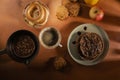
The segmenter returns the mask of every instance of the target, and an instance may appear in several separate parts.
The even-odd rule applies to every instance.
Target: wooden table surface
[[[56,10],[57,6],[61,5],[61,0],[40,0],[48,6],[50,11],[50,15],[48,21],[45,25],[38,29],[34,29],[34,28],[28,26],[24,21],[23,14],[22,16],[23,9],[27,3],[28,4],[31,1],[35,1],[33,0],[0,0],[0,48],[1,50],[5,48],[7,40],[12,33],[18,30],[22,29],[26,29],[31,31],[37,36],[38,36],[41,29],[47,27],[52,26],[57,28],[61,32],[62,36],[62,40],[63,48],[59,48],[53,49],[52,50],[46,49],[42,46],[40,46],[39,54],[33,59],[31,63],[27,66],[23,64],[15,62],[7,55],[1,55],[0,58],[0,80],[120,80],[120,0],[101,0],[98,4],[98,6],[102,7],[105,13],[104,19],[100,22],[92,20],[89,18],[88,13],[89,7],[85,6],[86,5],[81,6],[81,14],[77,17],[70,17],[67,19],[63,21],[58,20],[55,14],[56,14]],[[92,66],[85,66],[78,64],[72,60],[72,59],[69,55],[67,49],[67,40],[70,33],[75,27],[84,23],[92,23],[97,25],[104,29],[107,33],[110,39],[110,47],[107,55],[102,62],[96,65]],[[48,60],[52,57],[54,57],[55,56],[61,56],[65,57],[70,64],[70,68],[68,71],[64,72],[57,71],[53,69],[50,65],[47,65]]]

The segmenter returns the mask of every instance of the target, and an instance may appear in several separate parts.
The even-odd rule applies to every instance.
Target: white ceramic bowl
[[[103,59],[106,55],[108,51],[109,47],[109,39],[105,31],[98,26],[94,24],[84,24],[77,26],[70,34],[70,35],[68,39],[67,48],[68,46],[68,51],[72,59],[76,62],[83,65],[89,66],[90,65],[94,65],[100,62],[102,61],[100,60],[104,60]],[[79,54],[78,49],[76,46],[76,45],[73,44],[73,40],[74,42],[78,36],[77,32],[78,33],[79,32],[92,32],[96,33],[100,36],[103,41],[104,47],[103,51],[96,59],[92,60],[83,60],[81,59]],[[84,27],[88,28],[86,29],[88,30],[84,30]]]

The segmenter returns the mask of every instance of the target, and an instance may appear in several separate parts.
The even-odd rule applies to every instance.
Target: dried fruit
[[[66,60],[62,57],[56,57],[54,61],[54,66],[56,70],[59,70],[65,67],[67,64]]]

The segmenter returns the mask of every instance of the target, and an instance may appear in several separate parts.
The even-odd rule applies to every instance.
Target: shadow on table
[[[120,32],[110,31],[106,30],[107,33],[109,37],[109,39],[119,43],[120,41],[120,36],[119,38]]]
[[[120,22],[118,21],[120,21],[120,17],[113,15],[107,14],[107,12],[104,16],[103,20],[101,21],[105,23],[106,23],[117,26],[120,26]]]
[[[115,0],[119,2],[120,2],[120,0]]]
[[[120,22],[118,21],[120,21],[120,17],[113,15],[112,15],[108,13],[104,13],[104,16],[102,21],[99,22],[101,22],[113,25],[120,26]],[[91,7],[88,6],[84,4],[81,4],[80,12],[79,13],[79,17],[83,17],[84,18],[93,20],[89,17],[89,11]]]
[[[2,75],[0,79],[3,78],[5,80],[10,79],[15,80],[15,79],[19,80],[23,79],[23,80],[27,79],[31,80],[39,78],[42,80],[50,80],[48,79],[55,80],[75,80],[73,79],[78,80],[80,79],[85,80],[91,80],[95,79],[100,80],[106,79],[107,80],[119,80],[120,78],[120,60],[116,61],[104,61],[96,65],[92,66],[83,66],[74,62],[75,61],[73,61],[69,63],[73,66],[71,66],[71,70],[66,73],[67,72],[62,72],[54,70],[50,65],[43,65],[45,66],[38,64],[36,64],[32,66],[30,66],[22,70],[23,69],[17,69],[17,67],[13,69],[10,68],[3,71],[1,69],[0,67],[0,72],[2,71],[2,73],[0,73],[0,75]],[[72,60],[70,57],[69,59]],[[68,59],[68,57],[66,58]],[[6,72],[7,70],[7,73]],[[7,75],[7,78],[6,76]]]
[[[4,55],[0,55],[0,65],[3,64],[9,63],[11,60],[11,58],[6,54],[2,54]]]

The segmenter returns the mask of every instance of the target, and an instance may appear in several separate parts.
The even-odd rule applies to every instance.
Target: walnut
[[[75,16],[73,17],[78,16],[80,9],[80,4],[76,2],[76,3],[71,2],[69,3],[68,3],[65,5],[69,12],[70,17],[71,16]]]
[[[60,70],[64,68],[67,64],[66,60],[62,57],[56,57],[53,64],[54,64],[54,66],[56,70]]]
[[[63,20],[67,18],[69,14],[68,9],[64,6],[59,6],[57,9],[56,14],[57,18],[61,20]]]

